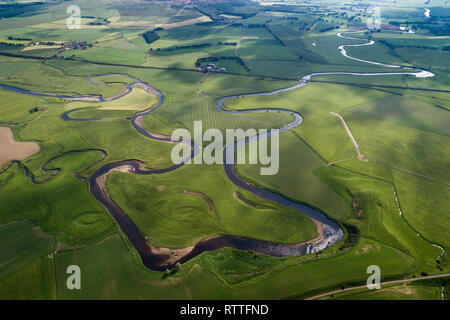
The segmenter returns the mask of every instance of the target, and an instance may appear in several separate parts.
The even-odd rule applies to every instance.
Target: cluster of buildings
[[[82,50],[87,48],[88,46],[88,45],[87,41],[70,41],[72,42],[67,42],[63,45],[65,50],[76,49],[82,49]]]
[[[226,68],[217,68],[217,62],[207,64],[205,67],[202,67],[202,71],[212,71],[225,72],[226,70]]]

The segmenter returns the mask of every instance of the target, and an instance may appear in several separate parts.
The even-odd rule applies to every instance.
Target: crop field
[[[232,299],[244,294],[249,298],[256,299],[266,296],[273,298],[280,296],[284,298],[299,298],[303,295],[311,292],[318,286],[329,288],[336,287],[343,278],[349,284],[360,280],[357,275],[365,273],[360,267],[375,261],[383,261],[382,266],[386,271],[386,276],[395,274],[401,270],[411,267],[411,258],[388,247],[383,246],[369,240],[363,240],[353,252],[337,257],[333,265],[333,276],[330,277],[330,265],[328,260],[320,260],[302,265],[289,266],[289,262],[278,262],[267,259],[259,262],[260,266],[269,265],[271,270],[252,285],[248,286],[231,288],[205,270],[224,269],[226,263],[231,264],[235,270],[229,269],[229,273],[247,272],[248,268],[238,268],[252,260],[252,255],[231,254],[224,249],[211,254],[200,256],[184,267],[180,274],[161,280],[160,274],[146,270],[136,264],[136,257],[127,251],[127,246],[118,235],[111,237],[97,245],[83,250],[67,251],[56,256],[56,274],[63,276],[64,267],[76,261],[87,274],[96,276],[86,280],[86,285],[82,291],[70,291],[63,285],[58,287],[58,296],[67,299],[84,299],[95,298],[108,299],[121,298],[132,299],[138,297],[149,299],[210,299],[223,298]],[[108,268],[100,268],[98,264],[91,263],[93,259],[110,261]],[[282,271],[276,270],[283,264],[287,264]],[[279,288],[276,292],[269,289],[275,285]],[[105,283],[105,287],[98,287],[96,283]],[[62,283],[63,278],[59,278],[56,283]]]
[[[0,3],[0,300],[174,299],[295,300],[313,298],[324,300],[448,300],[450,263],[450,72],[450,12],[445,1],[357,2],[289,0],[276,2],[243,0],[212,1],[58,0],[37,2],[8,0]],[[259,140],[257,163],[225,163],[226,137],[238,130],[281,130],[280,136]],[[380,267],[382,289],[366,290],[368,266]],[[184,149],[201,154],[188,163],[175,162],[184,133],[190,133]],[[67,268],[73,264],[81,268],[81,289],[69,290]],[[265,141],[271,147],[265,155],[278,168],[274,174],[262,174]],[[380,5],[382,24],[370,30],[371,7]],[[79,17],[66,11],[71,4],[80,7],[80,28],[70,28],[69,20]],[[205,152],[213,146],[216,161],[209,163]],[[243,140],[248,158],[251,143]]]
[[[2,278],[13,272],[43,254],[51,252],[54,242],[52,237],[44,233],[37,227],[26,221],[21,221],[2,225],[0,229],[2,248],[2,254],[0,258],[1,264],[0,275],[1,273]]]
[[[223,233],[234,234],[279,242],[292,243],[301,242],[313,238],[317,235],[315,223],[294,211],[278,206],[273,210],[256,210],[244,205],[233,196],[235,189],[225,178],[220,166],[208,167],[196,167],[189,170],[185,168],[179,172],[163,175],[154,175],[147,177],[135,177],[128,175],[112,176],[108,186],[120,206],[126,208],[130,215],[140,228],[144,232],[152,238],[152,243],[162,246],[177,247],[186,246],[198,241],[199,237]],[[215,209],[209,210],[206,202],[199,197],[183,194],[184,191],[199,192],[208,196],[214,205]],[[117,190],[114,186],[128,185],[133,187],[126,190]],[[191,184],[179,184],[178,181],[196,181]],[[182,238],[176,230],[186,230]],[[143,202],[144,195],[153,200]],[[182,202],[174,201],[178,198],[185,198]],[[211,188],[212,184],[222,187]],[[192,180],[191,176],[200,177]]]

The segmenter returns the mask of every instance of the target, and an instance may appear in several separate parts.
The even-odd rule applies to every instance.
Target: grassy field
[[[325,209],[329,202],[322,195],[311,196],[320,184],[343,187],[342,193],[338,191],[347,203],[342,212],[356,200],[364,202],[367,221],[361,226],[364,233],[421,257],[431,263],[440,251],[417,239],[416,232],[401,219],[396,208],[393,187],[402,188],[403,197],[399,198],[402,209],[408,222],[422,231],[429,229],[424,234],[428,238],[442,243],[442,238],[435,237],[431,234],[443,234],[443,230],[437,232],[438,225],[445,226],[442,210],[446,207],[440,195],[431,196],[437,205],[433,211],[443,221],[435,225],[424,224],[423,215],[415,213],[415,218],[410,218],[413,198],[405,199],[403,188],[412,188],[412,185],[401,183],[397,177],[401,172],[378,163],[366,163],[355,160],[337,161],[355,158],[355,152],[341,124],[327,113],[332,110],[341,111],[358,143],[365,154],[371,158],[405,167],[407,163],[420,173],[419,168],[440,173],[441,180],[446,160],[445,150],[438,141],[445,145],[445,121],[446,113],[420,100],[382,92],[335,85],[315,83],[299,90],[285,93],[272,97],[255,97],[228,101],[226,107],[234,109],[249,109],[259,107],[281,107],[299,111],[306,120],[296,131],[312,149],[303,147],[303,151],[288,144],[289,138],[281,139],[282,150],[284,145],[286,149],[284,161],[292,161],[295,165],[280,165],[280,175],[262,178],[257,176],[254,169],[248,166],[240,168],[240,173],[263,185],[279,190],[296,198],[313,204],[321,208],[331,215],[341,219],[347,216],[343,213],[337,214],[336,206],[328,206],[333,210]],[[322,168],[328,161],[363,174],[360,176],[347,172],[348,177],[332,183],[329,178],[336,179],[339,175],[336,169],[324,168],[314,171],[321,179],[315,178],[315,184],[309,183],[306,192],[301,190],[294,181],[311,181],[304,177],[314,177],[312,168],[302,170],[308,154],[325,158],[327,162],[322,162]],[[331,95],[324,96],[319,94],[319,89],[334,93],[339,86],[341,95],[347,93],[349,98],[333,99]],[[409,156],[400,156],[401,148],[396,158],[392,144],[398,148],[403,145],[409,150]],[[418,135],[422,138],[436,139],[436,145],[432,143],[411,143]],[[371,175],[391,182],[391,184],[368,178],[366,190],[363,175]],[[442,163],[433,156],[442,152]],[[409,175],[401,174],[409,179],[423,179]],[[372,102],[361,103],[357,99],[365,99]],[[435,185],[445,193],[446,187]],[[364,142],[367,136],[372,142]],[[377,152],[369,153],[375,147]],[[423,152],[425,148],[430,158]],[[324,192],[328,196],[334,192]],[[416,195],[416,191],[406,193]],[[380,217],[390,212],[384,219]],[[415,127],[429,130],[419,130]],[[311,184],[317,187],[311,189]],[[282,179],[283,170],[286,172]]]
[[[302,125],[296,128],[296,132],[324,158],[330,162],[349,158],[355,155],[352,145],[341,125],[329,112],[337,112],[348,107],[380,99],[390,94],[373,90],[367,90],[360,88],[350,86],[314,83],[300,89],[282,93],[274,96],[251,97],[243,99],[238,99],[228,100],[224,107],[232,109],[249,109],[266,107],[267,108],[282,108],[299,112],[304,118]],[[329,92],[325,96],[323,92]]]
[[[400,215],[396,202],[393,187],[391,183],[339,168],[334,166],[334,167],[319,170],[318,175],[326,182],[333,186],[339,194],[350,202],[352,206],[352,215],[344,221],[358,227],[363,235],[399,249],[411,255],[419,258],[423,261],[427,261],[430,266],[435,265],[435,258],[440,254],[440,250],[431,246],[429,243],[417,237],[416,233],[405,222]],[[399,200],[403,210],[404,203],[403,198],[399,198]]]
[[[54,262],[46,256],[43,256],[35,260],[6,277],[2,277],[0,281],[0,299],[5,300],[53,300],[57,298],[55,278]]]
[[[147,271],[136,262],[138,258],[127,250],[127,244],[116,234],[97,245],[85,249],[68,251],[56,255],[56,267],[58,298],[63,299],[87,299],[91,298],[102,299],[132,299],[137,297],[151,299],[213,299],[220,298],[231,299],[235,298],[258,299],[263,297],[271,299],[293,297],[299,297],[311,293],[318,287],[331,289],[340,286],[342,282],[355,283],[365,281],[367,265],[379,264],[383,272],[383,278],[387,278],[412,266],[412,259],[397,251],[369,240],[362,241],[358,248],[349,253],[330,260],[318,260],[307,264],[274,267],[263,277],[259,277],[258,281],[235,290],[226,285],[204,269],[213,264],[222,272],[226,272],[225,263],[230,263],[233,269],[227,271],[236,274],[243,271],[245,276],[250,271],[248,266],[241,269],[247,260],[238,254],[230,255],[223,249],[214,254],[204,254],[190,262],[179,275],[162,280],[160,273]],[[65,286],[65,268],[76,261],[85,276],[82,280],[82,290],[68,290]],[[91,263],[96,260],[109,261],[107,268],[101,264]],[[254,266],[264,267],[269,263],[262,260]],[[201,261],[209,255],[209,261]],[[334,271],[330,278],[330,267]],[[239,258],[242,262],[234,261]],[[277,290],[270,290],[276,286]]]
[[[71,244],[89,243],[97,240],[115,228],[111,219],[100,205],[89,195],[87,185],[73,177],[74,173],[101,159],[99,154],[95,152],[88,152],[77,154],[68,154],[52,162],[48,167],[53,168],[62,168],[61,173],[48,182],[41,185],[34,185],[29,182],[29,178],[24,176],[23,171],[14,167],[0,176],[0,183],[2,187],[1,200],[4,204],[0,216],[0,222],[5,223],[11,221],[28,218],[39,223],[44,231],[54,234],[59,241]]]
[[[314,238],[317,234],[315,224],[309,219],[295,211],[273,204],[274,210],[261,210],[250,208],[234,197],[234,192],[239,189],[231,184],[226,178],[223,169],[220,165],[209,166],[205,165],[189,165],[176,171],[162,175],[136,176],[125,174],[115,173],[108,179],[107,188],[112,198],[127,212],[153,244],[158,246],[183,247],[190,245],[207,236],[220,233],[245,236],[280,242],[290,243],[299,242]],[[210,211],[207,203],[201,198],[183,194],[185,190],[203,194],[210,198],[215,209]],[[181,235],[178,230],[185,230]]]
[[[70,109],[74,108],[93,107],[97,107],[102,110],[134,110],[138,111],[147,109],[157,105],[158,101],[158,96],[147,93],[144,89],[138,88],[132,88],[131,92],[125,96],[121,98],[116,100],[96,103],[88,102],[72,102],[67,104],[66,108]]]
[[[0,260],[0,278],[4,278],[10,274],[31,262],[38,257],[51,253],[55,244],[54,238],[44,232],[38,227],[27,221],[22,221],[18,222],[13,222],[0,226],[1,251]]]
[[[450,130],[447,125],[450,120],[450,114],[445,109],[439,108],[430,103],[417,99],[417,96],[404,96],[392,96],[372,102],[351,107],[344,111],[353,112],[372,118],[397,124],[411,127],[444,135],[450,135]]]
[[[260,176],[260,165],[238,165],[237,169],[240,175],[251,181],[256,181],[264,186],[277,191],[292,198],[298,199],[319,208],[337,218],[342,218],[350,214],[350,208],[341,197],[332,190],[329,186],[324,183],[314,174],[315,170],[325,166],[326,162],[297,135],[290,131],[280,136],[280,168],[278,174],[271,176]]]
[[[2,101],[3,106],[0,111],[0,124],[16,124],[21,123],[35,119],[39,116],[41,112],[31,113],[30,110],[36,107],[39,109],[44,109],[45,100],[38,97],[32,96],[27,96],[12,92],[0,89],[0,94]]]
[[[13,86],[38,92],[58,94],[65,94],[74,96],[94,93],[101,94],[106,97],[114,95],[122,91],[123,85],[119,84],[110,84],[103,86],[96,86],[87,82],[87,77],[83,75],[77,76],[67,74],[65,71],[47,64],[36,64],[24,70],[2,79],[2,83]]]
[[[433,179],[438,179],[441,181],[448,182],[450,177],[445,169],[448,164],[446,160],[450,152],[449,138],[448,136],[393,123],[386,121],[381,121],[358,114],[354,113],[343,112],[342,114],[359,145],[362,151],[369,159],[373,159],[427,176]],[[439,130],[438,126],[435,127]]]
[[[410,284],[404,284],[392,286],[378,290],[373,291],[361,290],[350,293],[340,294],[334,296],[326,299],[345,300],[441,300],[440,288],[426,285],[417,285],[412,283]]]

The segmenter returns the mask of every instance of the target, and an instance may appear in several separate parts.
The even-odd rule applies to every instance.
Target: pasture
[[[3,278],[31,262],[35,259],[41,256],[45,256],[51,253],[55,245],[54,238],[43,232],[39,226],[34,225],[28,221],[19,221],[0,225],[1,252],[0,259],[0,278]]]

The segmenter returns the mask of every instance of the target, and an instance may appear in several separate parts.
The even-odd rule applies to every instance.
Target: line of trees
[[[440,49],[436,47],[426,46],[422,46],[404,45],[396,45],[389,42],[385,40],[378,40],[378,41],[386,46],[390,49],[403,48],[415,48],[433,50],[438,50]],[[450,51],[450,46],[445,46],[440,50],[449,51]]]
[[[144,38],[147,44],[150,44],[160,39],[159,35],[153,30],[152,31],[148,31],[146,32],[142,35]]]
[[[12,43],[4,42],[0,42],[0,45],[4,46],[13,47],[22,47],[25,45],[18,43]]]
[[[320,29],[319,32],[324,33],[322,32],[327,32],[335,29],[339,29],[341,27],[337,26],[332,26],[322,29]]]
[[[233,23],[229,25],[230,27],[235,28],[242,27],[242,28],[246,26],[248,28],[264,28],[265,26],[265,24],[249,24],[237,23]]]
[[[177,46],[165,48],[158,48],[155,50],[160,51],[169,52],[177,50],[188,49],[198,49],[213,46],[211,45],[215,45],[211,43],[203,43],[199,44],[187,45],[181,46]],[[235,46],[238,44],[235,42],[224,42],[218,41],[220,42],[216,42],[216,45],[221,46],[221,45],[226,46],[226,45],[231,46]],[[153,48],[151,48],[150,51],[153,51]]]
[[[8,36],[8,40],[24,41],[32,41],[32,39],[30,38],[20,38],[16,37]]]
[[[250,71],[250,70],[240,57],[224,56],[220,56],[218,57],[210,57],[200,58],[196,60],[195,65],[197,68],[202,66],[201,65],[204,63],[210,63],[217,62],[220,60],[233,60],[244,68],[247,72]]]

